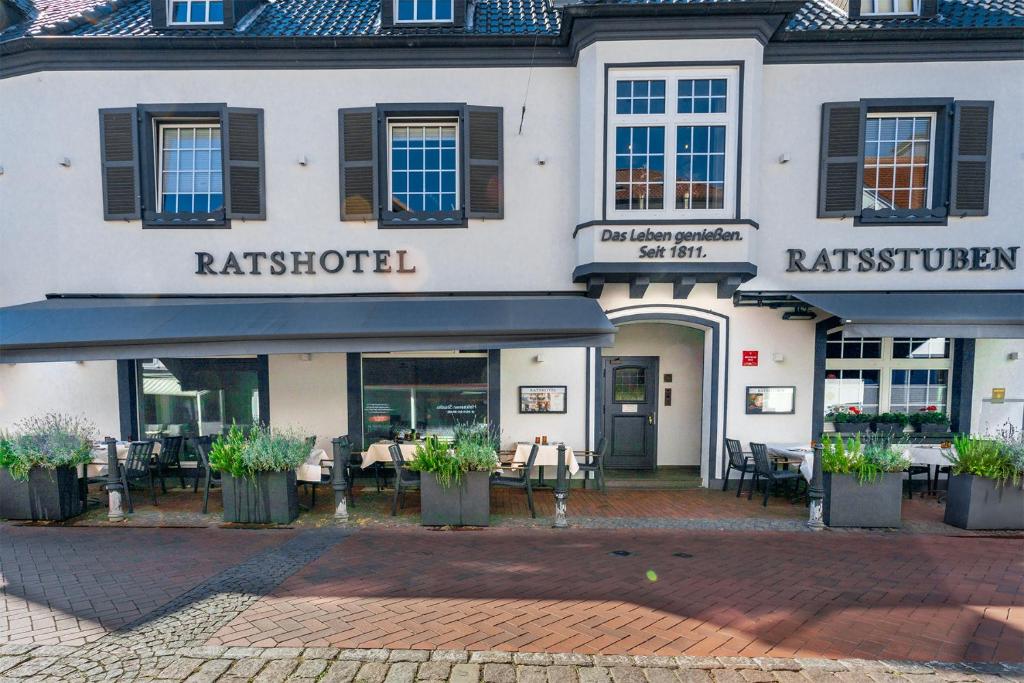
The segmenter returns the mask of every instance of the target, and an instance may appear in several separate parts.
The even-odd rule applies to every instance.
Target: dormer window
[[[449,23],[453,21],[453,5],[455,0],[393,0],[395,4],[395,23]]]
[[[170,24],[177,25],[195,25],[224,24],[224,0],[171,0],[170,13]]]
[[[860,16],[864,17],[871,16],[881,17],[892,16],[918,16],[921,12],[921,0],[856,0],[860,2]]]

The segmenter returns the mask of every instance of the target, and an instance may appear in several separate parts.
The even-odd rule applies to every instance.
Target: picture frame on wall
[[[795,386],[747,386],[745,395],[746,414],[795,414]]]
[[[529,386],[519,386],[519,413],[528,414],[563,414],[567,412],[567,385],[531,385]]]

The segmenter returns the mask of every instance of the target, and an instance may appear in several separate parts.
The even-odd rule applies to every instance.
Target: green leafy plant
[[[848,408],[837,408],[832,410],[826,414],[825,419],[834,423],[868,423],[874,420],[875,416],[869,413],[864,413],[853,405]]]
[[[874,420],[875,423],[888,424],[897,424],[903,426],[909,425],[909,416],[904,413],[885,412],[878,415]]]
[[[910,414],[908,418],[910,423],[915,426],[923,424],[948,424],[949,418],[944,412],[937,410],[935,406],[929,406],[919,411]]]
[[[1020,482],[1024,472],[1016,461],[1013,447],[1008,448],[996,438],[957,434],[953,440],[953,450],[944,454],[951,464],[951,471],[953,475],[968,474],[993,479],[1002,484],[1011,481],[1016,485]]]
[[[426,441],[417,448],[415,457],[409,464],[410,468],[417,471],[434,474],[442,486],[447,487],[461,483],[464,473],[474,471],[492,472],[498,466],[497,447],[499,437],[494,429],[486,425],[460,425],[455,428],[451,449],[435,436],[428,437]]]
[[[826,433],[822,439],[822,472],[834,474],[855,474],[860,484],[872,483],[888,472],[900,472],[910,465],[910,460],[904,454],[905,443],[896,440],[885,434],[871,434],[865,436],[863,442],[860,435],[845,441],[838,437],[834,439]]]
[[[25,419],[16,423],[12,433],[0,436],[0,466],[7,469],[15,480],[27,480],[33,466],[48,469],[85,464],[92,461],[92,440],[96,434],[95,426],[83,417],[54,412],[50,412],[43,415]]]
[[[233,425],[227,435],[220,436],[212,445],[210,455],[211,468],[239,478],[252,478],[263,472],[285,472],[294,470],[308,459],[309,451],[304,433],[292,428],[273,428],[262,426],[254,426],[247,431]]]

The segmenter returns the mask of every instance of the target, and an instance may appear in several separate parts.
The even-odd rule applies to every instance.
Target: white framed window
[[[920,0],[860,0],[860,12],[861,16],[889,16],[916,15],[920,14]]]
[[[224,0],[171,0],[168,16],[170,24],[222,24],[224,20]]]
[[[459,119],[406,119],[388,119],[388,204],[392,212],[435,213],[448,213],[458,211],[460,206],[459,177]]]
[[[430,23],[449,22],[453,21],[453,0],[394,0],[394,17],[396,23]]]
[[[935,405],[937,410],[948,413],[951,390],[950,381],[952,366],[952,340],[945,338],[843,338],[841,328],[829,333],[826,343],[825,410],[854,407],[871,414],[898,412],[911,414]]]
[[[171,123],[158,121],[156,125],[158,130],[157,189],[161,213],[207,214],[224,209],[223,179],[221,143],[221,131],[219,122],[191,122]]]
[[[934,112],[901,112],[897,113],[869,113],[865,122],[864,157],[863,208],[876,210],[923,209],[932,206],[933,169],[936,116]]]
[[[605,182],[608,188],[606,214],[615,219],[735,218],[735,205],[739,109],[738,68],[632,69],[610,70],[607,98],[609,151]]]

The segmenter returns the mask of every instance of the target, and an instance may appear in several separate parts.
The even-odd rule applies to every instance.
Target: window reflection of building
[[[163,436],[200,436],[221,434],[235,424],[244,428],[260,422],[259,378],[255,359],[154,359],[139,362],[139,418],[141,435],[148,438],[159,438]]]
[[[415,430],[418,435],[434,434],[444,438],[451,437],[455,426],[462,424],[484,424],[488,422],[487,404],[488,394],[486,354],[461,354],[447,357],[387,357],[363,356],[362,379],[364,438],[366,444],[383,439],[394,439]]]

